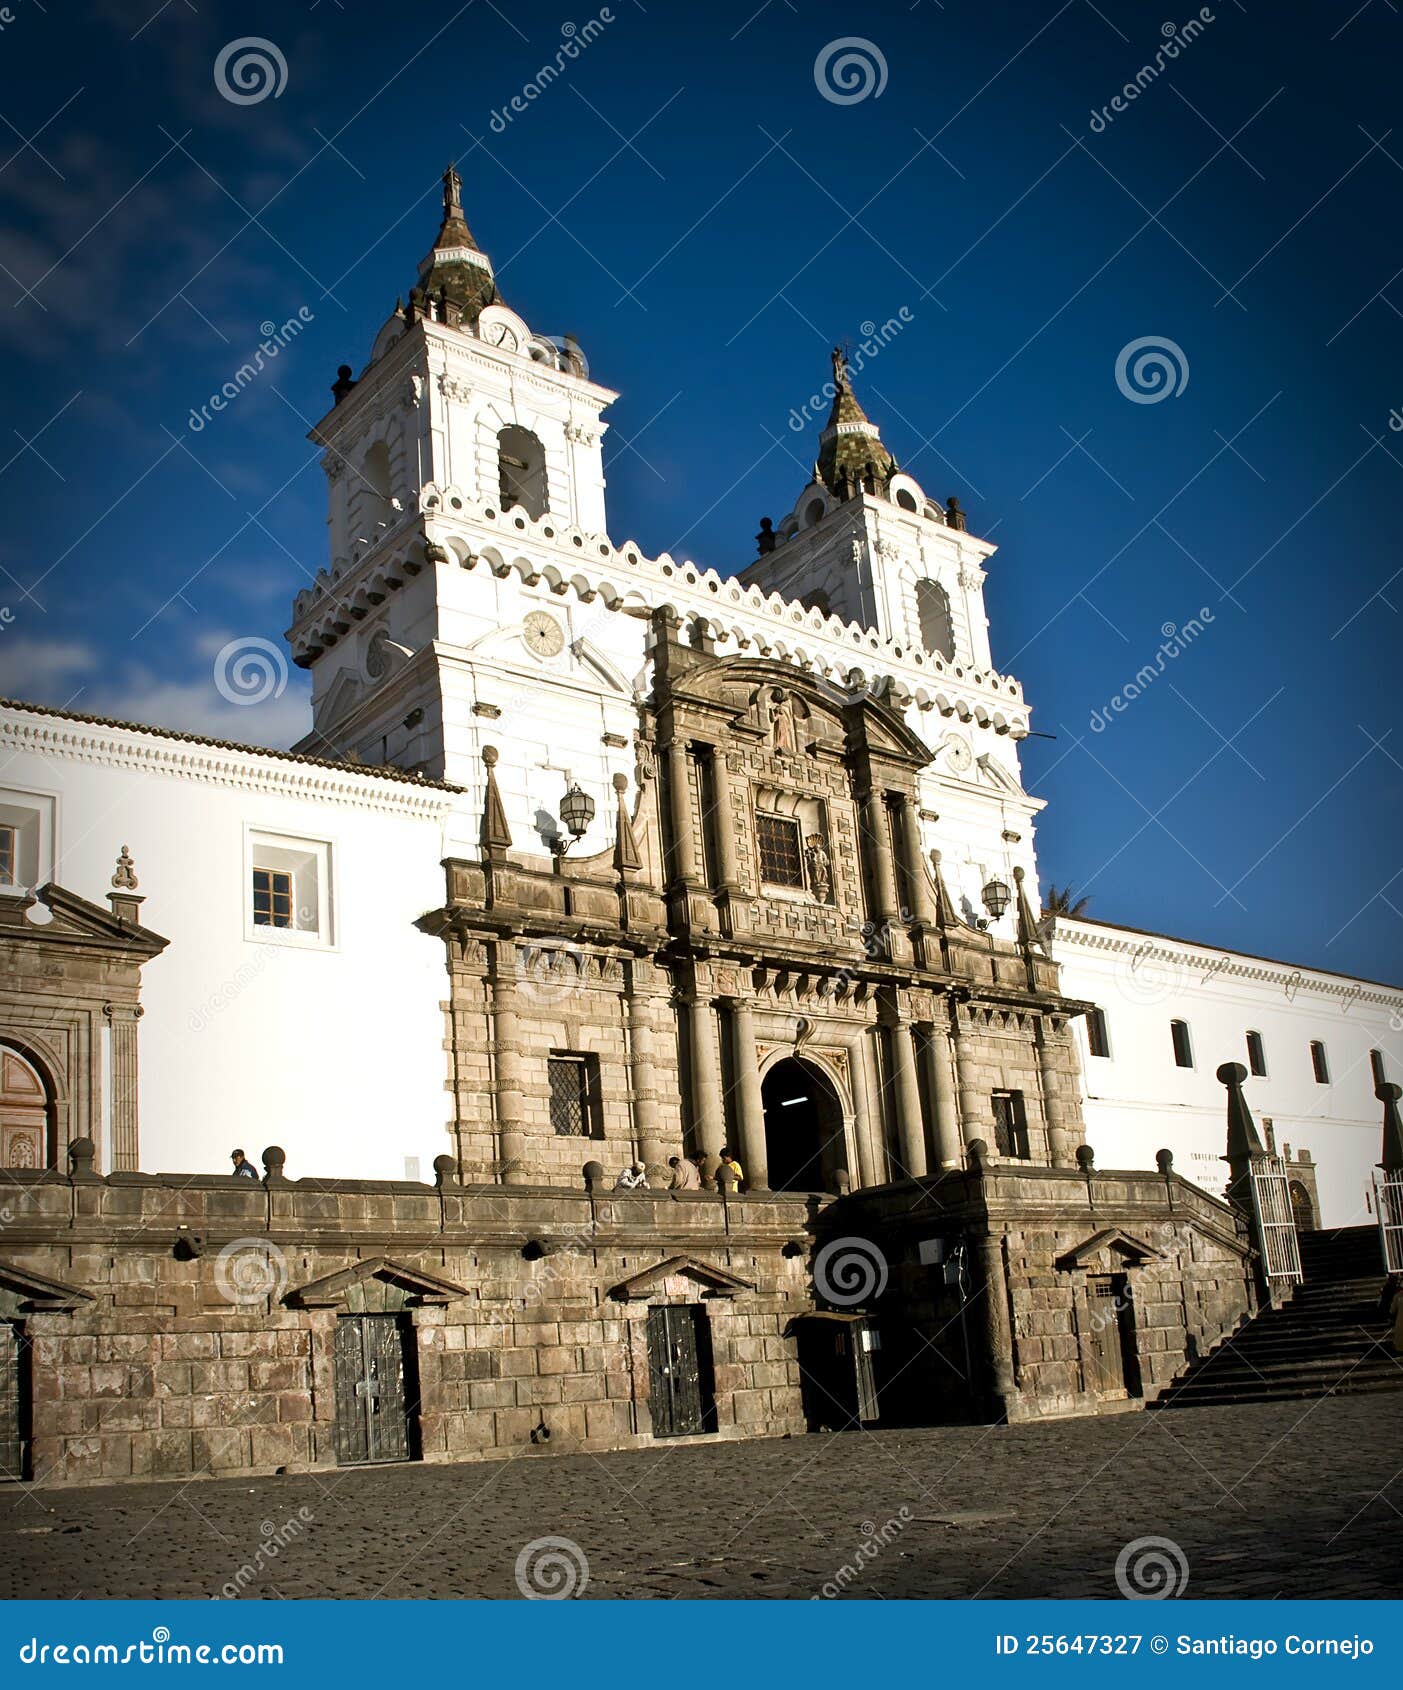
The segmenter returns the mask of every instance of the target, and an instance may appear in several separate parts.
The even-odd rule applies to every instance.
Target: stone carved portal
[[[763,1077],[762,1093],[770,1190],[783,1191],[833,1191],[837,1172],[848,1167],[843,1107],[833,1083],[820,1067],[801,1058],[787,1057],[776,1062]]]

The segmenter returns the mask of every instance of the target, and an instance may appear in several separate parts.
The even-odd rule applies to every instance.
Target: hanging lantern
[[[993,920],[997,921],[1004,913],[1008,907],[1012,896],[1010,889],[1007,884],[997,879],[992,879],[983,887],[981,895],[984,905]]]
[[[584,835],[595,815],[596,807],[594,800],[582,790],[577,782],[572,781],[560,805],[560,819],[576,841]]]

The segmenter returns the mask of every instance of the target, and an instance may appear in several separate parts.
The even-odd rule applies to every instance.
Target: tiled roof
[[[389,765],[375,766],[230,741],[146,724],[99,716],[18,700],[0,697],[0,708],[108,728],[147,734],[175,741],[360,775],[455,793],[463,791],[461,787]]]

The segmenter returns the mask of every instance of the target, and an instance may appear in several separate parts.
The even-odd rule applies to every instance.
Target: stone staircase
[[[1190,1365],[1151,1407],[1158,1409],[1296,1399],[1403,1389],[1403,1359],[1392,1351],[1387,1324],[1378,1307],[1383,1278],[1378,1232],[1373,1226],[1301,1233],[1300,1242],[1305,1281],[1288,1303],[1261,1313]]]

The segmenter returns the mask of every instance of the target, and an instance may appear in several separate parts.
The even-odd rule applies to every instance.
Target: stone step
[[[1396,1391],[1403,1387],[1386,1380],[1365,1379],[1343,1383],[1332,1389],[1322,1391],[1318,1385],[1281,1386],[1272,1385],[1223,1391],[1199,1391],[1183,1386],[1147,1406],[1152,1410],[1168,1411],[1177,1408],[1227,1406],[1250,1403],[1289,1400],[1322,1400],[1327,1397],[1360,1395]]]

